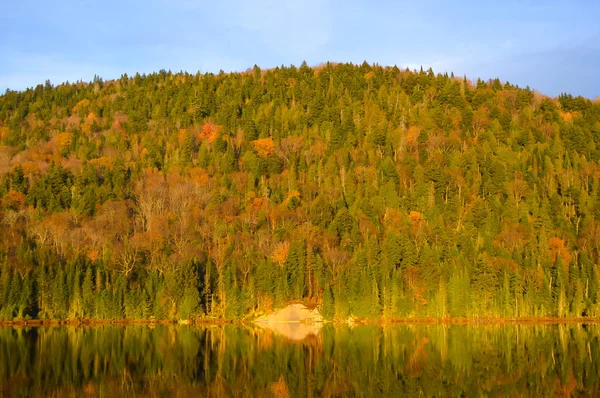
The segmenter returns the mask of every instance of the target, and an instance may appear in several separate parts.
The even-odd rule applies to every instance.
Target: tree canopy
[[[297,299],[318,304],[329,318],[364,317],[471,317],[598,316],[600,307],[600,167],[600,102],[565,94],[555,99],[498,80],[478,81],[388,67],[329,63],[314,68],[293,66],[226,74],[157,73],[55,86],[48,83],[22,92],[8,91],[0,97],[0,319],[189,319],[203,314],[233,319],[268,310]]]

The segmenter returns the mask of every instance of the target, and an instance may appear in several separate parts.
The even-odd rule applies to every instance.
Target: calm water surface
[[[337,327],[327,325],[321,329],[303,326],[281,325],[273,329],[237,326],[211,327],[177,326],[127,326],[0,328],[0,397],[38,396],[140,396],[251,397],[420,396],[600,396],[600,331],[597,324],[587,325],[511,325],[467,326],[419,325]]]

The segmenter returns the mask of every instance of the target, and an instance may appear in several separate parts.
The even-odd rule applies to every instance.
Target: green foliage
[[[427,71],[405,71],[363,63],[279,68],[242,73],[194,75],[166,72],[81,84],[48,85],[0,96],[0,223],[0,319],[194,319],[201,316],[240,318],[300,299],[319,304],[328,318],[428,316],[506,317],[523,316],[598,316],[600,307],[599,281],[600,175],[598,168],[600,137],[600,103],[564,94],[555,100],[495,79],[475,83]]]

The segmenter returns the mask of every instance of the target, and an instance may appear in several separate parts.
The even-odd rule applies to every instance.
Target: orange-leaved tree
[[[275,144],[271,138],[263,138],[252,141],[253,147],[256,151],[261,157],[267,157],[273,153],[275,149]]]

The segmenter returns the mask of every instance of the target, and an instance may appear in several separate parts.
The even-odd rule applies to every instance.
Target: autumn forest
[[[36,319],[69,320],[244,320],[298,300],[319,307],[325,319],[338,320],[352,316],[371,319],[428,318],[599,317],[600,305],[600,102],[566,94],[553,98],[497,80],[484,81],[392,67],[329,63],[312,68],[305,65],[262,70],[258,66],[243,73],[195,74],[165,72],[54,86],[49,82],[24,91],[8,91],[0,97],[0,321]]]

